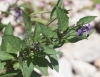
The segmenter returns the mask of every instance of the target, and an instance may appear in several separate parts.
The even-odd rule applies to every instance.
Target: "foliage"
[[[61,47],[64,43],[69,43],[67,42],[74,43],[81,40],[86,39],[88,38],[91,33],[92,33],[94,29],[92,27],[92,29],[87,36],[83,34],[82,36],[78,36],[77,31],[86,24],[90,23],[91,21],[95,19],[96,16],[87,16],[80,19],[76,24],[77,25],[69,26],[69,20],[68,13],[67,9],[65,12],[65,8],[62,7],[62,1],[64,0],[58,0],[58,2],[55,6],[51,13],[51,17],[50,18],[51,20],[49,24],[43,24],[41,20],[32,18],[33,21],[36,21],[34,33],[33,34],[31,30],[32,28],[32,24],[31,19],[29,15],[23,11],[23,18],[26,30],[26,38],[23,40],[20,39],[20,38],[13,35],[13,29],[10,23],[7,25],[0,24],[0,30],[2,30],[5,26],[5,31],[3,37],[2,36],[2,41],[0,53],[0,70],[4,70],[4,72],[0,74],[0,77],[10,77],[8,76],[17,77],[38,77],[42,76],[40,75],[34,70],[35,68],[39,70],[42,74],[47,75],[48,75],[48,67],[55,70],[55,71],[59,72],[59,67],[58,60],[56,55],[58,54],[62,54],[61,52],[57,52],[56,53],[55,48]],[[49,27],[48,25],[52,23],[54,20],[58,20],[58,23],[56,27]],[[20,6],[26,7],[24,4]],[[46,23],[46,21],[44,20],[42,21]],[[85,27],[87,27],[86,25]],[[48,60],[47,58],[48,56]]]

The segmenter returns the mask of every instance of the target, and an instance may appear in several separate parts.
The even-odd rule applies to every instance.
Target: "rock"
[[[100,58],[98,58],[98,59],[94,61],[94,65],[99,68],[100,68]]]
[[[0,11],[4,11],[3,12],[7,11],[9,7],[9,3],[4,3],[6,2],[2,0],[1,2],[0,0]]]
[[[12,25],[16,25],[16,22],[13,20],[15,19],[13,15],[9,15],[8,17],[3,17],[1,21],[1,23],[6,24],[8,24],[10,21]]]
[[[93,77],[100,77],[100,71],[97,71],[94,75]]]
[[[83,76],[76,74],[78,75],[74,75],[74,77],[81,77]]]
[[[81,75],[83,77],[90,77],[94,76],[94,73],[95,75],[97,68],[96,70],[96,66],[95,68],[94,66],[87,63],[83,61],[79,60],[70,59],[70,61],[72,64],[73,69],[74,69],[76,74]]]

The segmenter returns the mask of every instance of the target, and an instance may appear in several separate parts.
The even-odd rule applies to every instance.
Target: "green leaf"
[[[89,37],[95,30],[96,29],[92,28],[89,33],[88,36]]]
[[[0,32],[6,25],[0,23]]]
[[[43,74],[47,76],[48,74],[48,68],[46,59],[43,57],[35,57],[33,61],[34,64],[36,68],[42,72]]]
[[[53,55],[58,54],[63,54],[60,52],[56,52],[56,50],[52,49],[47,49],[42,52],[45,52],[47,54]]]
[[[34,42],[37,42],[39,38],[41,30],[40,26],[42,25],[40,23],[36,23],[35,28],[34,34],[33,37]]]
[[[67,39],[67,42],[74,43],[84,39],[87,39],[87,36],[85,35],[83,36],[71,36],[67,37],[66,41]]]
[[[31,33],[32,26],[31,19],[28,14],[26,14],[23,10],[23,18],[25,25],[26,30],[28,35],[32,34]]]
[[[38,18],[33,18],[30,20],[38,22],[45,24],[47,23],[47,20],[45,20]]]
[[[64,10],[58,7],[56,7],[57,13],[58,24],[58,28],[59,32],[66,30],[68,27],[69,22],[68,24],[69,21],[69,18],[64,11]]]
[[[4,33],[4,35],[13,35],[13,29],[11,25],[11,23],[9,23],[6,27]]]
[[[30,77],[31,74],[34,69],[33,63],[30,63],[29,67],[27,64],[28,63],[23,63],[23,71],[24,77]]]
[[[58,0],[57,4],[56,4],[51,13],[51,17],[50,15],[51,19],[55,19],[57,17],[56,10],[56,6],[59,7],[63,6],[62,5],[63,0]]]
[[[4,70],[4,66],[7,64],[4,62],[0,62],[0,70]]]
[[[81,18],[77,23],[77,25],[84,24],[88,24],[89,23],[97,17],[98,16],[88,16]]]
[[[9,15],[10,14],[12,13],[8,11],[6,11],[1,13],[5,14],[4,13]]]
[[[12,73],[0,75],[0,77],[8,77],[13,76],[18,74],[15,72],[13,73]]]
[[[20,5],[20,7],[29,8],[31,8],[26,4],[24,3]]]
[[[8,44],[6,40],[2,39],[1,48],[2,51],[12,52],[16,52],[16,51],[9,43]],[[9,35],[13,35],[13,29],[11,25],[11,23],[9,23],[6,27],[4,33],[4,35],[2,36]]]
[[[41,77],[41,74],[40,74],[35,71],[32,72],[30,77]]]
[[[27,62],[23,62],[22,58],[21,56],[18,60],[21,71],[22,71],[23,77],[30,77],[33,70],[34,70],[34,66],[33,63],[30,63],[29,66]]]
[[[7,72],[3,74],[0,74],[0,77],[9,77],[14,76],[14,77],[20,72],[17,70],[10,69],[4,72]],[[21,75],[21,77],[22,77],[22,76]]]
[[[49,58],[54,69],[58,72],[59,72],[59,68],[58,59],[56,55],[50,55]]]
[[[50,27],[52,31],[58,29],[58,26],[56,25],[51,27]]]
[[[13,67],[16,71],[19,67],[19,63],[17,62],[13,64]]]
[[[50,38],[54,35],[52,35],[52,30],[47,26],[41,23],[39,23],[40,27],[41,27],[41,31],[44,36],[49,39]]]
[[[52,49],[47,46],[43,45],[44,49],[44,51],[43,52],[50,55],[61,54],[63,53],[60,52],[55,51],[57,50]]]
[[[6,35],[2,37],[4,41],[5,39],[6,43],[9,43],[9,45],[6,45],[6,47],[9,47],[10,44],[14,49],[16,49],[16,51],[17,53],[21,48],[21,42],[20,38],[16,37],[12,35]],[[10,52],[15,53],[15,52],[9,50],[12,50],[9,48],[7,48],[7,52]]]
[[[9,60],[14,59],[14,57],[8,53],[3,51],[0,51],[0,60]]]

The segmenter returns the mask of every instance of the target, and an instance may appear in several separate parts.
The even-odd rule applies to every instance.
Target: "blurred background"
[[[90,24],[95,28],[95,32],[87,39],[80,41],[76,43],[69,43],[65,44],[61,47],[56,49],[58,51],[64,52],[63,53],[63,55],[58,55],[59,61],[59,67],[60,65],[59,73],[56,72],[56,71],[49,69],[49,76],[42,76],[45,77],[100,77],[100,0],[63,0],[64,7],[68,10],[70,10],[68,16],[69,16],[70,24],[71,25],[75,24],[79,19],[85,16],[93,15],[98,17],[93,21]],[[22,13],[21,9],[22,9],[27,13],[29,14],[32,19],[33,29],[32,29],[34,32],[34,27],[35,21],[37,21],[41,22],[45,24],[46,23],[50,20],[50,12],[56,4],[57,2],[57,0],[0,0],[0,30],[1,28],[0,33],[0,46],[1,44],[2,36],[4,31],[4,27],[3,30],[1,27],[1,25],[7,25],[10,21],[12,25],[14,30],[14,35],[19,37],[22,39],[26,38],[25,37],[25,30],[22,17]],[[37,14],[35,13],[40,13],[41,11],[41,14]],[[53,24],[55,24],[54,22]]]

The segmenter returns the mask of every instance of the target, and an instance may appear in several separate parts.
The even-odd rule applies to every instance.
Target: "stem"
[[[76,24],[73,25],[71,25],[75,27],[72,28],[64,34],[61,36],[61,38],[57,38],[55,41],[56,42],[65,36],[66,35],[77,26],[74,26]]]
[[[52,22],[56,20],[58,18],[56,18],[52,20],[48,23],[47,24],[48,27]]]
[[[50,13],[50,11],[41,11],[43,12],[39,11],[41,12],[36,12],[29,15],[31,16],[32,15],[41,14],[46,13]]]

